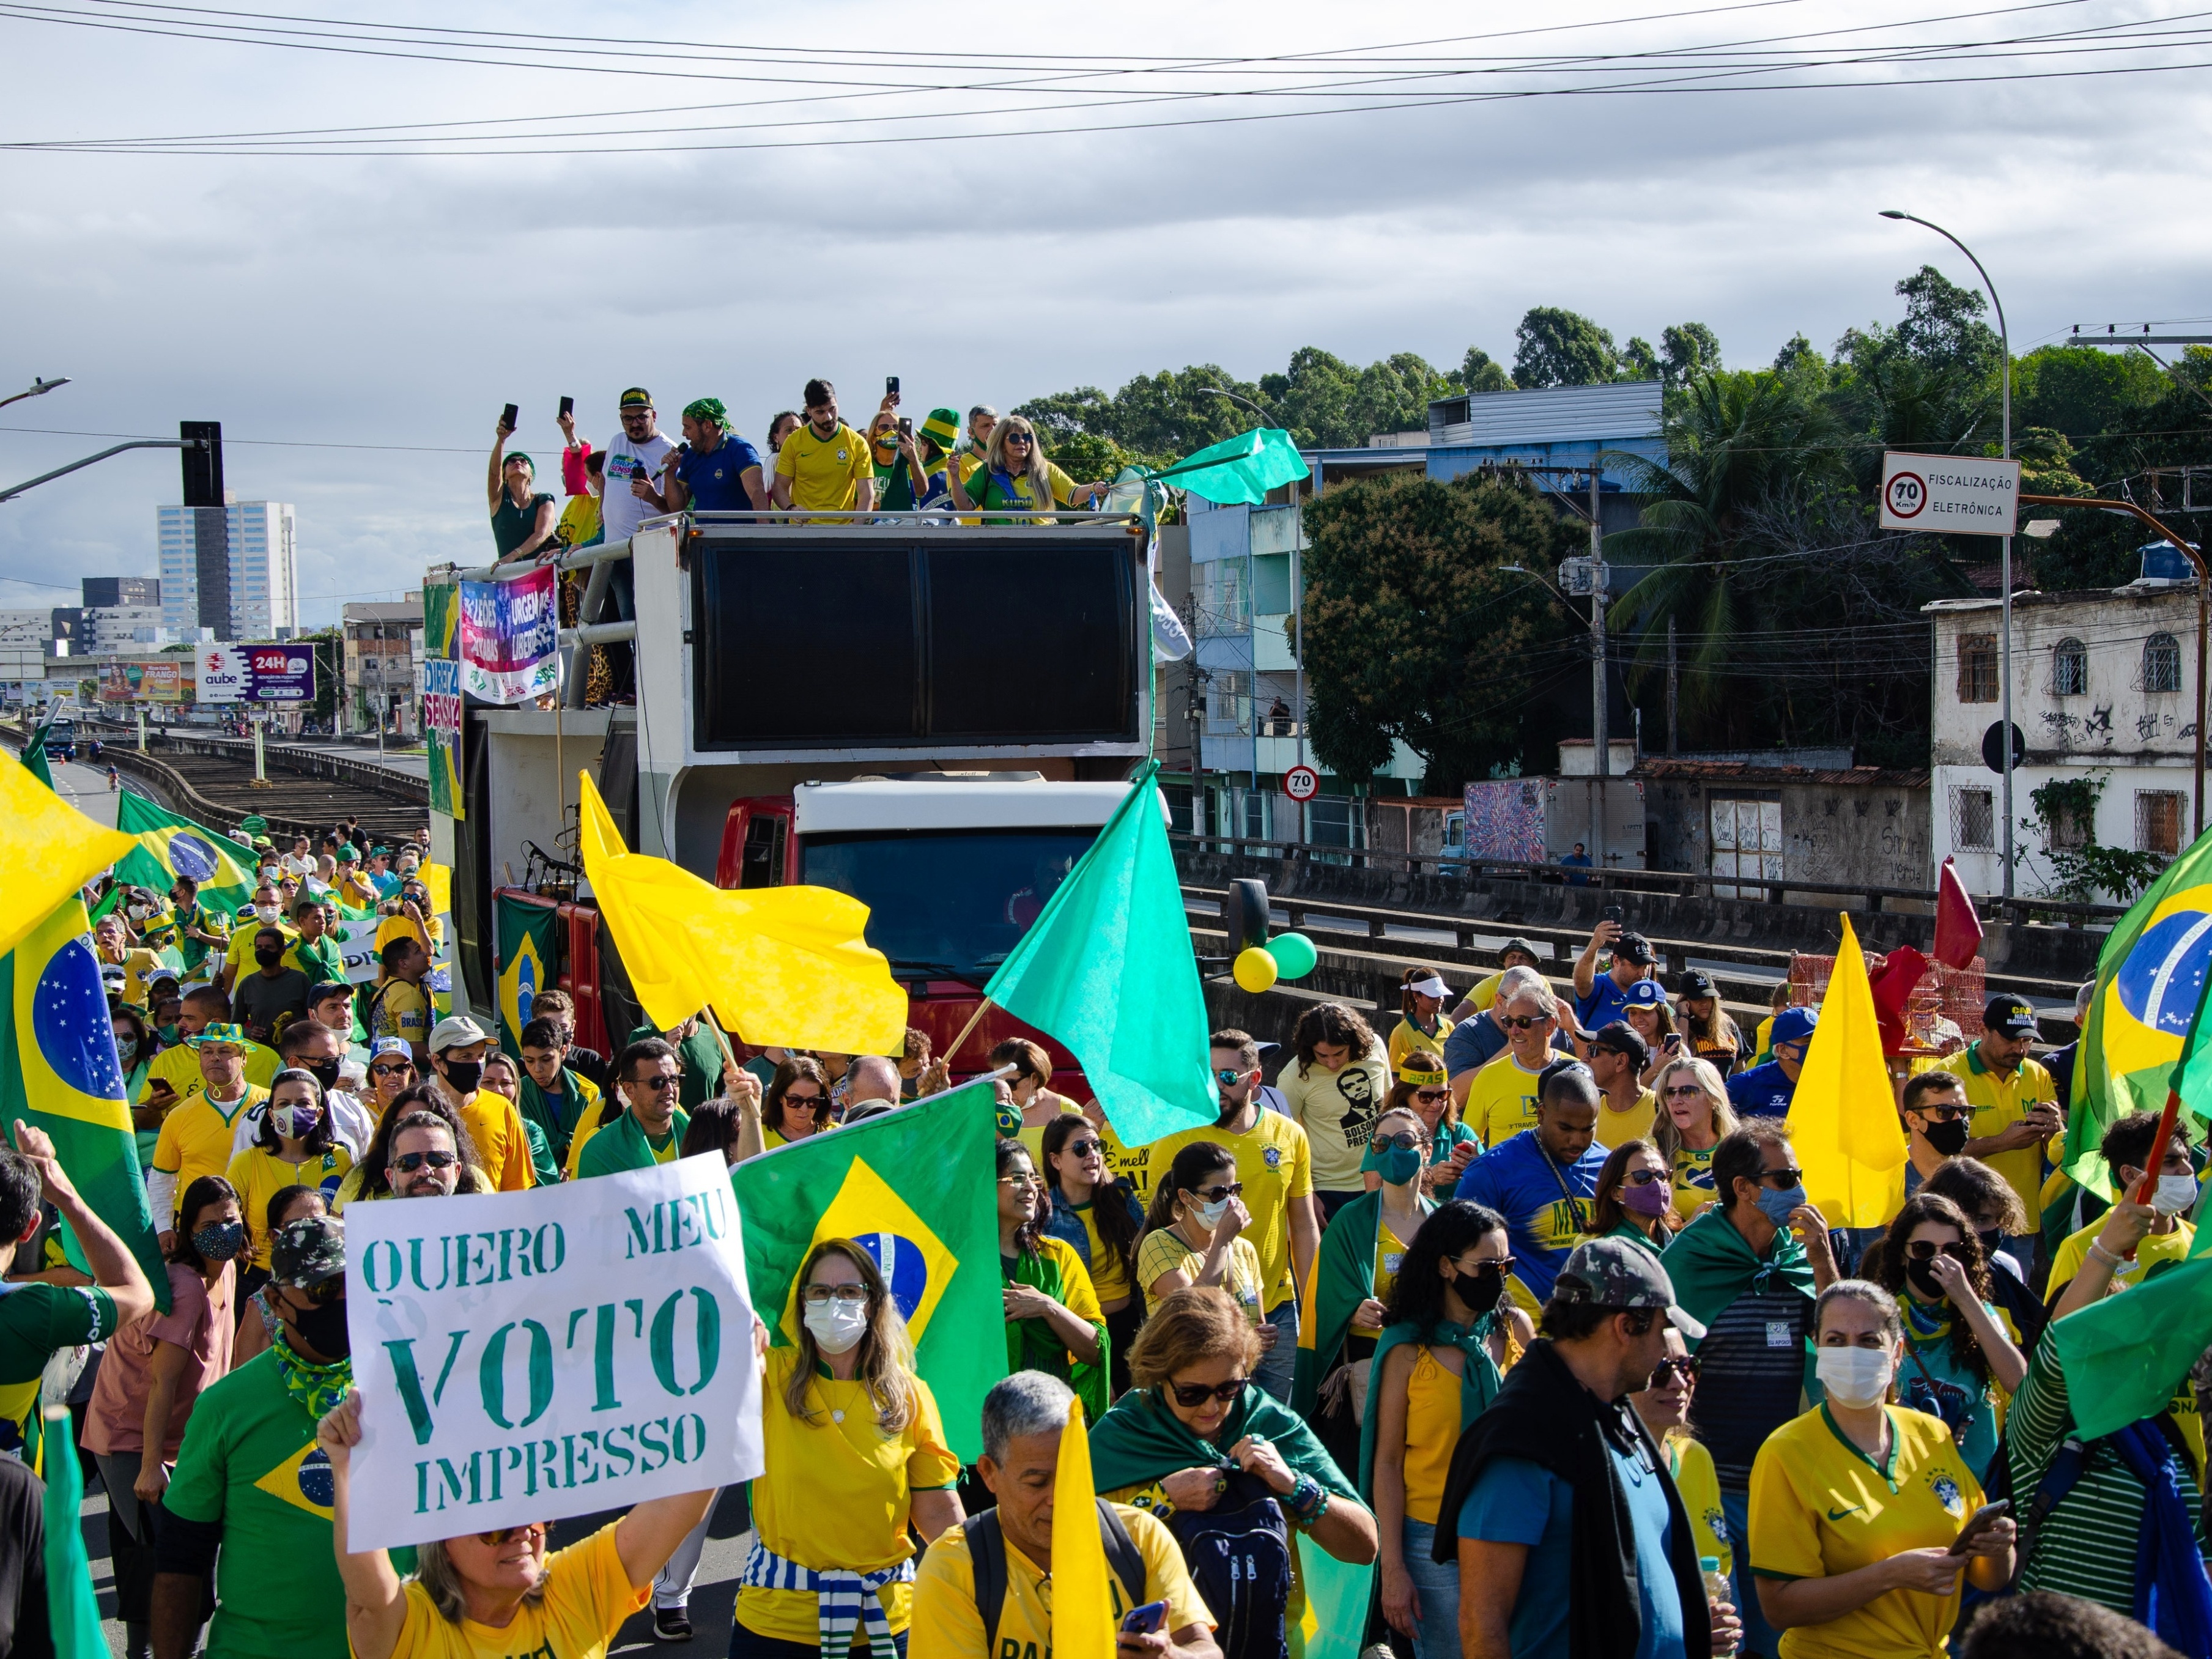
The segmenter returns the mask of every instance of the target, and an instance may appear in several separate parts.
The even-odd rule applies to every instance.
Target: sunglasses
[[[1004,441],[1007,447],[1019,446],[1027,447],[1033,444],[1034,440],[1030,434],[1017,433],[1008,434]]]
[[[1218,1384],[1172,1382],[1169,1385],[1177,1404],[1188,1407],[1197,1407],[1211,1401],[1224,1403],[1235,1401],[1249,1385],[1250,1378],[1237,1378]]]
[[[783,1097],[783,1103],[806,1106],[818,1105],[825,1098],[822,1094],[815,1093],[803,1096],[788,1091]]]
[[[803,1288],[801,1300],[811,1306],[824,1306],[834,1301],[855,1305],[864,1303],[867,1298],[866,1286],[857,1284],[843,1284],[834,1285],[811,1283]]]
[[[1969,1105],[1937,1104],[1923,1106],[1913,1109],[1916,1113],[1934,1121],[1958,1121],[1971,1118],[1975,1109]]]
[[[1677,1378],[1686,1385],[1694,1382],[1698,1373],[1699,1361],[1694,1355],[1665,1358],[1654,1367],[1648,1387],[1654,1389],[1664,1388]]]
[[[1249,1073],[1241,1069],[1229,1068],[1217,1070],[1214,1074],[1217,1083],[1223,1088],[1232,1087],[1242,1082]]]
[[[1399,1132],[1376,1137],[1373,1144],[1377,1151],[1396,1149],[1400,1150],[1418,1149],[1423,1145],[1423,1138],[1412,1132]]]
[[[1690,1085],[1671,1085],[1664,1091],[1668,1098],[1700,1097],[1705,1092],[1701,1086],[1694,1083]]]
[[[538,1522],[503,1528],[476,1534],[478,1541],[488,1547],[501,1546],[519,1536],[538,1537],[544,1535],[549,1530],[550,1523]]]
[[[629,1086],[648,1088],[657,1092],[672,1091],[680,1087],[681,1076],[656,1075],[644,1078],[628,1079]]]
[[[1639,1169],[1626,1172],[1624,1177],[1626,1183],[1639,1186],[1646,1186],[1668,1179],[1668,1172],[1644,1169]]]
[[[1070,1142],[1063,1149],[1063,1152],[1079,1158],[1087,1157],[1094,1152],[1101,1150],[1102,1143],[1095,1139]]]
[[[1770,1185],[1778,1191],[1800,1183],[1803,1175],[1802,1169],[1791,1167],[1762,1171],[1755,1177],[1758,1181]]]
[[[1939,1253],[1939,1247],[1929,1240],[1913,1240],[1906,1242],[1905,1249],[1909,1259],[1920,1261],[1929,1261]],[[1972,1261],[1972,1253],[1962,1241],[1941,1245],[1940,1253],[1970,1267]]]
[[[442,1170],[455,1165],[460,1161],[456,1152],[440,1149],[398,1155],[392,1160],[392,1167],[403,1173],[412,1173],[426,1166],[433,1170]]]
[[[1516,1258],[1510,1255],[1472,1262],[1455,1259],[1451,1264],[1458,1273],[1470,1276],[1476,1275],[1486,1270],[1495,1268],[1503,1275],[1510,1273],[1515,1267]]]
[[[1241,1181],[1195,1189],[1195,1195],[1206,1202],[1218,1203],[1241,1194],[1244,1186]]]
[[[1506,1030],[1524,1030],[1542,1025],[1550,1022],[1552,1016],[1508,1016],[1500,1022]]]
[[[1447,1098],[1450,1091],[1447,1089],[1425,1089],[1414,1091],[1413,1097],[1425,1103],[1435,1103]]]
[[[412,1065],[404,1062],[373,1065],[369,1069],[370,1075],[376,1077],[394,1077],[405,1076],[413,1071]]]

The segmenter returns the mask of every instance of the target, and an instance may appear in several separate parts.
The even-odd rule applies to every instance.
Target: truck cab
[[[617,550],[586,550],[574,563],[627,562],[635,598],[634,629],[591,621],[563,633],[575,686],[584,649],[605,639],[635,651],[635,706],[465,709],[460,814],[433,814],[433,841],[453,837],[456,919],[470,999],[494,1010],[506,955],[493,921],[501,901],[565,908],[563,962],[548,977],[579,997],[580,1040],[619,1045],[629,1029],[617,959],[573,869],[577,769],[590,769],[632,849],[665,857],[726,888],[805,883],[837,888],[870,906],[867,942],[884,953],[939,1055],[975,1012],[984,984],[1121,801],[1148,749],[1152,692],[1146,545],[1127,520],[1092,514],[1048,526],[960,526],[889,514],[864,523],[806,525],[753,514],[697,514],[654,520]],[[994,1009],[951,1057],[956,1074],[981,1070],[990,1046],[1015,1034],[1045,1042],[1065,1092],[1085,1097],[1065,1051]]]

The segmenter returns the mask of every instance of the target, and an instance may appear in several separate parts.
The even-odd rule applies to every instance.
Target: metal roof
[[[1432,442],[1457,447],[1652,438],[1658,434],[1661,427],[1662,387],[1659,381],[1636,381],[1476,394],[1437,400],[1430,404]],[[1468,413],[1462,421],[1447,417],[1463,404]]]

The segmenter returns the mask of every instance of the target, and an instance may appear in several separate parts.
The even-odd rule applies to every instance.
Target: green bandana
[[[353,1381],[350,1358],[320,1365],[311,1364],[298,1356],[290,1346],[284,1331],[280,1326],[272,1345],[278,1372],[289,1394],[318,1422],[342,1402]]]
[[[1789,1228],[1779,1229],[1765,1259],[1758,1256],[1716,1203],[1700,1211],[1662,1255],[1662,1264],[1674,1287],[1676,1303],[1701,1323],[1710,1325],[1743,1293],[1759,1294],[1778,1283],[1797,1290],[1809,1299],[1814,1294],[1813,1272],[1802,1243]]]
[[[683,411],[684,417],[697,421],[710,421],[726,430],[728,422],[726,407],[721,399],[712,398],[701,398],[686,405]]]

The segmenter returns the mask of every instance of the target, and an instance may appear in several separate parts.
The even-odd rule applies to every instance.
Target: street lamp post
[[[2001,538],[2001,609],[2002,633],[2000,654],[2001,747],[2002,750],[2002,892],[2008,900],[2014,896],[2014,766],[2012,692],[2012,536]],[[1917,223],[1942,236],[1969,258],[1989,292],[1999,324],[2002,364],[2002,434],[2003,459],[2010,459],[2011,384],[2008,334],[2001,301],[1994,285],[1978,258],[1955,234],[1924,218],[1898,210],[1883,210],[1881,217]]]
[[[70,382],[66,376],[50,380],[35,377],[31,386],[24,391],[0,399],[0,409],[16,402],[42,395]]]

